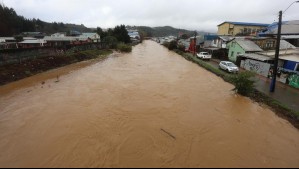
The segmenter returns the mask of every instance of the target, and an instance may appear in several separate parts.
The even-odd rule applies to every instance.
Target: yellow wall
[[[241,33],[241,29],[242,30],[246,29],[244,28],[251,29],[251,33],[254,29],[256,30],[260,30],[265,28],[266,27],[255,26],[251,26],[239,25],[235,25],[227,23],[225,23],[219,26],[218,27],[218,35],[232,35],[234,36],[238,34],[239,33]],[[233,29],[230,29],[231,28]]]
[[[218,35],[229,35],[228,29],[229,31],[229,25],[231,24],[227,23],[224,23],[226,24],[222,24],[221,26],[218,26]]]

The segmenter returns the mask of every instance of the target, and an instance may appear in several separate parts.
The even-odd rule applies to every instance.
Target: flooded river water
[[[67,67],[45,73],[14,83],[0,87],[0,167],[299,167],[299,131],[286,121],[276,116],[272,111],[253,102],[247,98],[238,96],[231,92],[232,86],[216,76],[151,41],[146,41],[134,48],[131,54],[118,54],[103,61],[81,68]],[[55,77],[60,74],[59,82]]]

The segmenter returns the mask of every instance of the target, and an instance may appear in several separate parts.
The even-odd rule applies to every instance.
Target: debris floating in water
[[[160,130],[167,134],[175,140],[176,140],[176,137],[172,135],[172,134],[168,132],[163,129]]]

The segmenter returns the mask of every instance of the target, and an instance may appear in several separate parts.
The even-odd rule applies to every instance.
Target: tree
[[[117,38],[118,41],[126,43],[130,43],[131,42],[130,37],[128,34],[128,32],[125,26],[126,25],[119,25],[121,26],[116,26],[114,30],[113,31],[113,36]]]
[[[254,90],[255,80],[254,82],[253,77],[256,75],[252,72],[245,71],[247,72],[242,72],[237,75],[236,75],[231,78],[231,80],[235,86],[235,90],[234,88],[233,90],[240,94],[245,96],[249,96],[252,92]]]
[[[107,36],[105,37],[104,37],[102,41],[108,45],[110,49],[111,48],[114,48],[114,50],[117,46],[118,40],[113,36]]]
[[[189,35],[185,34],[184,34],[180,37],[183,39],[188,39],[189,37]]]
[[[17,35],[19,36],[16,36],[14,37],[17,42],[22,42],[23,40],[23,36]]]

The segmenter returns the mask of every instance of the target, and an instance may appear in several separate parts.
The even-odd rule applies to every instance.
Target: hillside
[[[137,29],[142,34],[147,37],[156,37],[173,36],[178,36],[180,34],[187,34],[188,36],[192,36],[194,35],[194,31],[187,30],[183,29],[179,29],[168,26],[160,27],[153,27],[141,26],[137,26],[131,27],[129,26],[130,29]],[[196,32],[199,34],[207,34],[204,32]]]
[[[0,5],[0,36],[12,36],[17,35],[23,32],[43,32],[47,34],[50,34],[58,32],[68,32],[72,30],[82,32],[88,32],[93,31],[83,25],[68,24],[60,23],[55,23],[57,22],[51,23],[45,22],[38,19],[28,19],[22,16],[18,15],[14,9],[13,8],[9,8],[1,4]]]

